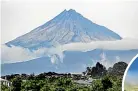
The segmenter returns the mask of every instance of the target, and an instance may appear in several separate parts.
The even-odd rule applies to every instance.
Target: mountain
[[[129,63],[132,58],[138,53],[138,50],[120,50],[122,51],[114,50],[106,50],[96,49],[94,50],[85,52],[77,51],[65,51],[64,53],[64,57],[63,62],[58,62],[58,64],[53,64],[50,59],[49,57],[43,57],[31,60],[24,62],[2,64],[1,67],[1,74],[4,75],[8,74],[23,73],[29,74],[32,73],[39,74],[39,73],[52,71],[53,72],[61,72],[59,73],[65,72],[78,73],[82,72],[86,70],[86,67],[91,67],[95,65],[98,62],[102,63],[106,68],[113,66],[113,64],[119,61],[123,61],[127,63]],[[115,69],[120,66],[116,66],[114,67]],[[105,56],[103,57],[100,56],[103,55],[103,52]],[[121,66],[120,68],[122,68]]]
[[[26,49],[31,52],[35,52],[34,50],[38,51],[39,48],[43,50],[43,46],[45,50],[46,49],[53,48],[57,48],[54,46],[60,45],[77,42],[81,42],[85,43],[93,41],[111,41],[118,40],[122,39],[119,35],[107,28],[103,26],[94,23],[89,20],[78,13],[74,10],[70,9],[69,11],[65,10],[58,15],[56,17],[42,25],[36,28],[28,33],[17,38],[5,44],[9,47],[13,45],[15,46],[19,46],[24,49]],[[33,73],[38,74],[42,72],[47,72],[51,71],[58,72],[65,72],[78,73],[83,71],[88,67],[95,65],[96,61],[101,63],[107,68],[111,66],[116,62],[119,61],[123,61],[128,63],[138,52],[138,50],[112,50],[96,49],[89,51],[73,51],[75,50],[70,51],[68,50],[64,51],[62,56],[64,60],[60,60],[63,59],[57,54],[52,54],[54,50],[51,49],[50,51],[46,50],[42,55],[40,54],[39,58],[27,60],[24,60],[24,62],[10,63],[6,63],[1,65],[1,73],[2,75],[18,73],[27,73],[25,74]],[[8,57],[7,53],[6,56]]]
[[[84,42],[84,43],[93,41],[97,41],[114,40],[120,40],[121,38],[119,35],[109,29],[105,27],[94,23],[89,20],[81,15],[82,14],[77,13],[75,10],[71,9],[69,11],[65,10],[58,15],[56,17],[42,25],[36,28],[30,32],[15,39],[5,44],[8,46],[12,46],[10,45],[25,47],[23,48],[36,49],[42,47],[48,47],[55,46],[61,44],[65,44],[75,42]]]

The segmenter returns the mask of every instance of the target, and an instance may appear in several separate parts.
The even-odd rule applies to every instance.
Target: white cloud
[[[35,58],[35,57],[32,52],[27,49],[19,47],[11,46],[13,47],[8,47],[4,45],[2,45],[2,46],[1,50],[2,48],[1,52],[2,56],[1,54],[2,58],[1,56],[2,64],[3,62],[6,63],[11,63],[25,61]]]
[[[100,56],[101,60],[98,61],[102,64],[106,67],[107,67],[107,68],[111,66],[111,64],[109,64],[110,60],[109,63],[105,53],[102,53]]]
[[[117,62],[121,61],[119,56],[117,56],[115,57]]]
[[[96,41],[89,43],[73,43],[62,45],[58,45],[57,47],[45,48],[41,48],[37,50],[31,51],[30,50],[25,48],[12,46],[13,47],[8,47],[4,45],[2,45],[2,63],[10,63],[26,61],[36,58],[44,56],[47,56],[51,58],[51,62],[53,63],[57,63],[59,62],[63,63],[64,54],[62,53],[65,51],[84,51],[82,52],[90,51],[96,49],[114,50],[125,50],[138,49],[138,44],[137,39],[121,39],[123,40],[111,41]],[[106,57],[106,54],[102,54],[101,56],[101,60],[105,63],[107,63],[103,61],[108,60]],[[117,56],[116,57],[115,59],[117,60],[117,61],[121,59]],[[104,64],[107,65],[109,64]]]
[[[1,54],[2,54],[1,57],[1,61],[2,59],[1,63],[10,63],[21,62],[31,60],[37,58],[46,56],[51,58],[51,63],[56,64],[57,64],[59,60],[62,64],[63,61],[63,58],[64,56],[62,52],[63,51],[57,50],[55,49],[57,48],[41,48],[37,50],[30,51],[29,49],[16,46],[13,46],[9,47],[5,45],[2,45],[1,48],[2,49]]]
[[[101,52],[100,59],[100,60],[95,61],[95,65],[98,61],[99,62],[103,65],[108,69],[109,67],[113,67],[114,64],[120,61],[120,60],[119,56],[116,56],[114,61],[113,59],[112,61],[108,59],[109,58],[105,55],[107,54],[103,52],[102,54]]]
[[[59,49],[65,51],[65,50],[76,51],[87,51],[95,49],[99,48],[97,49],[101,49],[116,50],[125,50],[138,49],[138,41],[137,43],[138,39],[121,39],[123,40],[109,41],[96,41],[89,43],[74,43],[66,44],[61,47],[62,46],[56,47]]]

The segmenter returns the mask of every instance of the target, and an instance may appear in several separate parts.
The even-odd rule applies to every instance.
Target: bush
[[[111,81],[108,76],[107,76],[103,78],[101,82],[103,85],[103,87],[104,91],[105,91],[110,88],[112,88],[113,83]]]
[[[13,79],[12,82],[12,86],[13,86],[12,90],[15,91],[20,91],[21,89],[21,83],[22,81],[20,77],[17,77]]]
[[[51,91],[51,90],[50,86],[46,85],[45,85],[39,90],[42,91]]]
[[[103,88],[103,83],[102,85],[101,80],[96,80],[92,82],[92,91],[104,91]]]
[[[65,91],[65,89],[60,87],[61,88],[56,88],[55,91]]]

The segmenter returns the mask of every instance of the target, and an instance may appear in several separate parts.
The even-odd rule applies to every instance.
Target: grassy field
[[[126,91],[138,91],[138,85],[133,85],[126,83],[125,84],[124,88],[125,90]]]

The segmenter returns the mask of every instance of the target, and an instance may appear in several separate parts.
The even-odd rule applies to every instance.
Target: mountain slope
[[[85,42],[96,41],[113,40],[118,40],[122,38],[117,34],[114,32],[103,26],[98,25],[85,18],[80,14],[78,13],[74,10],[70,9],[69,11],[65,10],[58,15],[54,18],[41,26],[40,26],[36,28],[30,32],[11,41],[5,44],[9,46],[12,45],[19,46],[27,48],[31,48],[34,49],[42,47],[49,47],[54,46],[60,44],[65,44],[73,42]]]

